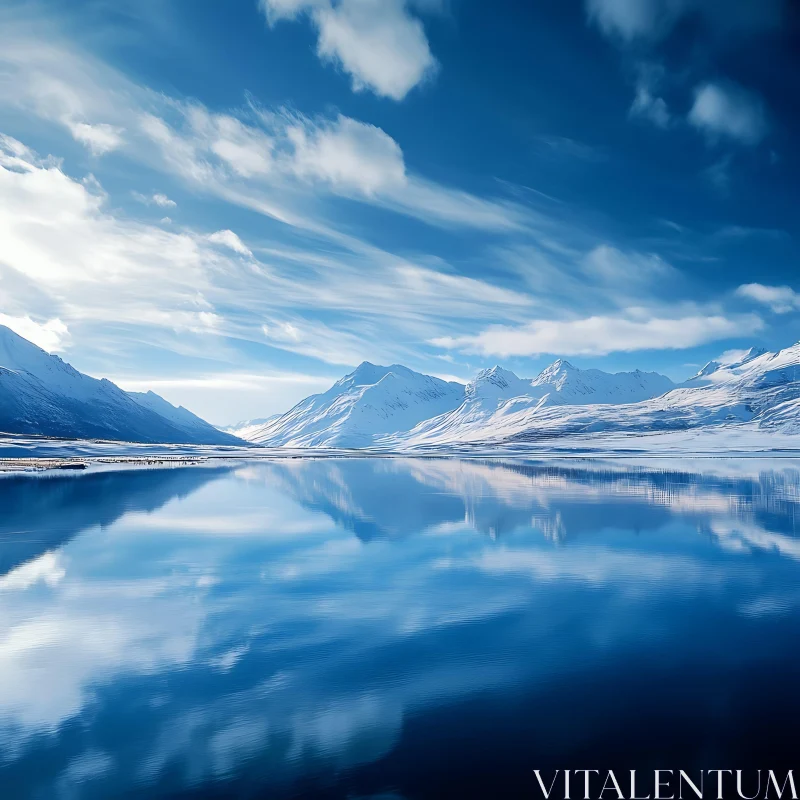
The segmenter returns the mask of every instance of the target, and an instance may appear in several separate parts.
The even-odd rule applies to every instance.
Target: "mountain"
[[[408,439],[454,441],[470,440],[506,430],[505,422],[513,417],[514,424],[508,433],[517,432],[544,407],[594,403],[628,403],[658,395],[674,387],[672,381],[662,375],[639,372],[611,374],[596,370],[581,370],[560,359],[532,380],[526,380],[499,366],[481,372],[465,387],[420,374],[398,365],[379,367],[366,362],[334,385],[328,392],[308,398],[284,415],[261,426],[238,429],[238,434],[250,441],[269,446],[326,447],[358,447],[390,445]]]
[[[247,439],[249,435],[255,433],[261,428],[281,416],[280,414],[275,414],[268,417],[262,418],[256,418],[242,421],[230,426],[223,426],[218,429],[243,439]]]
[[[407,431],[422,421],[442,414],[459,406],[464,398],[464,386],[421,374],[399,365],[386,367],[364,362],[357,369],[340,380],[326,392],[309,397],[278,418],[253,428],[244,429],[239,433],[251,442],[271,446],[359,448],[370,446],[383,437]]]
[[[723,364],[717,361],[710,361],[694,376],[681,385],[690,388],[710,385],[727,381],[742,373],[744,366],[767,353],[766,349],[753,347],[748,350],[737,360]]]
[[[583,405],[571,398],[567,403],[558,403],[558,397],[549,396],[546,403],[521,396],[499,400],[494,408],[486,403],[476,409],[469,409],[469,404],[448,415],[424,422],[408,433],[385,444],[392,447],[438,446],[459,443],[523,442],[577,434],[595,434],[601,432],[641,433],[750,424],[765,432],[771,430],[787,433],[800,433],[800,343],[777,353],[770,353],[753,349],[737,362],[728,364],[710,363],[689,381],[657,396],[635,402],[591,402],[592,394],[583,394]],[[654,380],[651,388],[658,388],[658,382]]]
[[[540,373],[531,383],[535,392],[537,387],[550,402],[566,405],[634,403],[660,395],[674,388],[675,384],[667,377],[655,372],[644,372],[637,370],[630,372],[608,373],[595,369],[582,370],[575,367],[567,361],[559,359]]]
[[[511,437],[527,430],[536,425],[538,419],[562,415],[560,411],[548,411],[548,408],[629,404],[663,394],[676,386],[669,378],[654,372],[646,373],[639,371],[610,374],[596,369],[582,370],[559,358],[532,380],[520,379],[513,373],[498,366],[481,372],[467,387],[465,400],[458,408],[443,416],[425,421],[409,432],[403,439],[422,444],[495,440]]]
[[[151,391],[145,393],[133,392],[127,392],[128,396],[140,405],[156,413],[181,430],[190,434],[194,437],[193,441],[205,443],[226,443],[219,440],[221,433],[230,433],[220,430],[182,406],[174,406],[159,395]],[[229,438],[228,443],[233,444],[239,444],[242,442],[232,442]]]
[[[80,372],[58,357],[49,354],[4,326],[0,326],[0,432],[75,438],[99,438],[135,442],[235,445],[242,441],[218,430],[183,408],[177,408],[151,392],[145,394],[127,393],[106,379],[95,379]]]

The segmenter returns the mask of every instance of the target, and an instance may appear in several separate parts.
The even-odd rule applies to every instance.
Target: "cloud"
[[[175,208],[178,204],[163,193],[155,193],[151,195],[145,195],[135,191],[131,194],[137,201],[147,205],[154,205],[163,208]]]
[[[75,139],[85,145],[96,156],[102,155],[121,146],[123,141],[122,134],[124,129],[104,123],[89,124],[84,122],[77,122],[65,117],[63,121],[70,131]]]
[[[406,171],[402,152],[397,142],[379,128],[340,115],[330,123],[315,126],[299,124],[289,127],[287,135],[294,148],[291,166],[294,172],[302,178],[321,180],[337,188],[354,189],[370,196],[383,189],[404,185],[406,181]]]
[[[456,349],[485,356],[509,357],[548,354],[599,356],[611,353],[653,349],[682,349],[718,340],[755,332],[763,328],[763,322],[755,315],[743,315],[734,317],[697,315],[672,318],[646,317],[636,314],[625,316],[596,316],[574,320],[536,320],[519,327],[494,325],[474,336],[444,337],[432,340],[432,344],[449,349]]]
[[[640,65],[638,78],[636,84],[635,96],[629,112],[629,116],[646,120],[658,127],[664,129],[668,128],[672,121],[672,116],[664,99],[654,93],[663,73],[663,68],[651,65]]]
[[[3,69],[0,73],[0,94],[8,104],[53,122],[65,128],[75,140],[83,145],[96,157],[123,147],[125,130],[116,107],[122,102],[123,91],[111,97],[107,86],[99,86],[98,77],[106,72],[89,58],[81,60],[65,58],[59,48],[51,46],[38,39],[18,36],[19,30],[13,22],[4,18],[1,23],[6,35],[2,37],[2,57]],[[114,89],[121,89],[125,83],[124,79],[115,83]]]
[[[584,276],[589,277],[596,283],[608,286],[628,297],[634,292],[650,290],[653,286],[659,284],[664,287],[667,282],[677,280],[680,273],[657,254],[633,252],[627,253],[605,243],[592,249],[583,259],[582,270]]]
[[[378,95],[399,101],[435,71],[437,63],[431,52],[421,21],[410,13],[408,4],[403,0],[287,0],[259,0],[259,4],[271,26],[283,19],[293,19],[301,15],[308,15],[318,32],[317,53],[321,60],[332,62],[350,75],[354,92],[369,90]]]
[[[774,312],[780,314],[786,313],[796,310],[800,310],[800,293],[796,292],[789,286],[770,286],[757,283],[740,285],[736,291],[737,295],[767,306]]]
[[[709,82],[696,87],[694,103],[688,115],[688,122],[714,139],[727,137],[746,145],[755,145],[767,134],[768,127],[762,102],[758,96],[731,83],[717,83]]]
[[[213,243],[224,246],[242,255],[248,256],[252,256],[252,252],[242,241],[237,234],[230,230],[225,229],[214,233],[208,236],[208,240]]]
[[[783,18],[786,4],[783,0],[723,0],[586,0],[586,8],[589,21],[596,25],[607,36],[626,44],[642,40],[655,41],[668,35],[682,17],[693,16],[704,22],[715,34],[729,34],[737,32],[747,35],[758,29],[770,28],[780,24]]]
[[[713,163],[703,171],[702,175],[708,182],[713,189],[723,196],[729,194],[732,179],[731,174],[731,169],[732,159],[729,153]]]
[[[681,0],[587,0],[586,7],[589,20],[598,26],[604,34],[629,42],[638,38],[655,38],[664,34],[671,28],[687,4]]]
[[[61,352],[67,349],[70,343],[70,333],[66,324],[57,318],[41,323],[32,320],[29,316],[21,317],[15,317],[0,313],[0,324],[6,327],[50,353]]]
[[[220,361],[228,372],[236,355],[228,342],[242,340],[334,364],[352,365],[366,358],[391,362],[418,358],[418,347],[443,327],[498,317],[515,320],[532,303],[529,295],[457,273],[442,261],[435,268],[370,247],[356,254],[327,242],[322,250],[311,244],[296,248],[278,246],[272,239],[258,248],[258,259],[233,231],[172,230],[117,215],[109,208],[108,197],[96,181],[79,181],[69,176],[57,161],[41,159],[16,140],[3,140],[0,150],[0,280],[9,285],[22,281],[35,292],[37,307],[51,309],[45,318],[56,322],[29,325],[20,333],[54,348],[65,345],[67,329],[98,346],[92,332],[124,329],[116,348],[147,344]]]
[[[11,107],[60,126],[67,117],[94,126],[111,125],[122,132],[118,150],[135,163],[189,182],[192,189],[270,217],[307,232],[361,250],[366,247],[340,225],[325,222],[327,206],[335,195],[370,203],[439,227],[463,227],[494,231],[522,230],[538,222],[531,208],[508,200],[479,196],[422,178],[407,167],[400,145],[386,131],[343,115],[310,117],[282,108],[264,109],[251,99],[246,107],[233,113],[215,113],[201,104],[154,92],[133,82],[109,66],[51,35],[43,41],[39,26],[13,19],[0,27],[0,107]],[[308,11],[309,3],[284,0],[275,11],[279,17]],[[395,0],[380,5],[382,15]],[[436,10],[435,3],[425,3],[425,10]]]
[[[151,375],[108,375],[109,379],[125,390],[145,392],[153,390],[174,404],[190,408],[203,418],[218,423],[234,423],[241,419],[282,413],[310,394],[327,390],[340,376],[311,375],[299,372],[288,372],[261,367],[259,372],[232,371],[206,372],[189,377],[175,376],[165,378]],[[231,400],[234,395],[236,399],[235,406]]]
[[[545,135],[539,135],[536,140],[542,151],[554,156],[575,159],[590,162],[601,162],[607,159],[606,153],[597,147],[565,136]]]

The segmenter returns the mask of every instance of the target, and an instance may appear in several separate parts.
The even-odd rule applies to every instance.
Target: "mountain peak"
[[[490,383],[503,388],[520,380],[516,374],[498,365],[493,366],[493,367],[479,371],[472,382],[473,384],[484,383]]]
[[[750,347],[742,360],[738,363],[743,364],[753,360],[767,353],[769,351],[765,348],[761,347]]]
[[[579,370],[567,360],[559,358],[540,372],[539,376],[537,376],[537,380],[553,376],[565,371],[572,371],[577,372]]]

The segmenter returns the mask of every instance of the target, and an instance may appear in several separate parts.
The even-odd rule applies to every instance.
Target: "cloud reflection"
[[[0,775],[31,791],[98,798],[142,787],[155,797],[211,782],[237,779],[282,796],[298,781],[321,780],[386,758],[402,740],[409,718],[480,694],[526,692],[605,665],[653,654],[729,609],[743,621],[798,613],[796,515],[800,484],[794,462],[774,463],[765,469],[681,464],[679,469],[590,462],[537,463],[444,459],[296,459],[253,462],[229,471],[152,472],[144,483],[130,472],[103,483],[103,492],[78,490],[79,477],[55,484],[33,478],[3,486],[9,500],[16,488],[33,512],[0,530],[9,541],[14,525],[62,532],[24,550],[17,548],[7,562],[15,565],[0,581]],[[746,646],[727,652],[728,664],[748,661]],[[719,647],[737,632],[715,629]]]

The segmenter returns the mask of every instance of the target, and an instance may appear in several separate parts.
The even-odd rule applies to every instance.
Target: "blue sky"
[[[778,348],[800,340],[797,223],[800,54],[798,9],[778,0],[528,0],[487,5],[479,0],[34,0],[5,0],[0,18],[0,321],[87,371],[133,389],[150,388],[220,424],[273,413],[328,385],[362,360],[394,364],[464,381],[496,362],[529,377],[560,355],[581,367],[654,369],[681,380],[711,358],[753,345]]]

